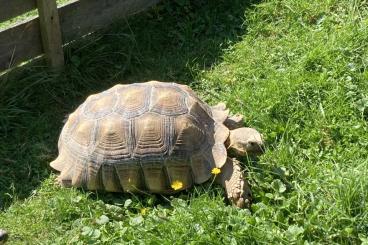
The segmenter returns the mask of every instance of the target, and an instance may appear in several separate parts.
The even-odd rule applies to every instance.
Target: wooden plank
[[[46,60],[48,64],[51,68],[58,69],[64,66],[64,57],[62,45],[62,40],[60,28],[58,12],[57,5],[55,0],[37,0],[41,31],[42,42]]]
[[[0,32],[0,71],[5,70],[14,66],[22,62],[35,57],[43,53],[40,32],[38,16],[17,25],[5,30]]]
[[[140,11],[160,1],[158,0],[82,0],[72,2],[59,8],[60,26],[61,24],[64,43],[71,41],[84,35],[101,28],[115,20],[120,19]],[[43,52],[39,21],[38,17],[34,17],[8,29],[0,31],[0,71],[13,67],[22,62],[35,57],[41,55]]]
[[[80,1],[75,1],[59,9],[60,20],[61,24],[64,43],[71,41],[81,36],[102,28],[118,19],[121,19],[128,16],[143,10],[148,7],[157,3],[160,0],[86,0],[78,0]]]
[[[36,8],[36,0],[0,0],[0,22],[2,22],[27,12]]]

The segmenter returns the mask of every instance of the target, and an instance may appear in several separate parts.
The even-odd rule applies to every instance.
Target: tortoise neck
[[[224,144],[226,148],[227,149],[231,149],[230,141],[230,137],[228,137],[224,143]]]

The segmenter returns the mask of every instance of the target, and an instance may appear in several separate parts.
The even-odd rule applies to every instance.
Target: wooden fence
[[[54,68],[60,68],[64,63],[64,58],[62,45],[101,28],[117,19],[133,14],[159,2],[159,0],[74,0],[58,8],[56,5],[56,0],[0,0],[0,23],[23,14],[34,9],[38,9],[39,16],[33,17],[0,31],[0,72],[16,66],[22,62],[26,61],[44,54],[48,65]]]

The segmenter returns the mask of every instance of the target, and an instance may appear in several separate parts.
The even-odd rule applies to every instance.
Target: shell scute
[[[178,115],[187,113],[188,111],[185,101],[186,98],[184,92],[174,86],[157,86],[153,89],[153,93],[151,99],[151,111],[158,113],[161,115]]]
[[[130,122],[116,115],[111,115],[99,121],[99,125],[96,134],[96,145],[93,154],[100,155],[104,157],[105,159],[114,160],[114,159],[118,160],[130,157],[131,153],[131,148],[129,144],[130,136]]]
[[[87,184],[86,182],[87,189],[92,190],[101,190],[103,189],[102,178],[102,173],[101,164],[96,162],[89,161],[87,164]]]
[[[104,163],[102,166],[101,173],[102,179],[103,189],[110,192],[121,192],[122,190],[122,188],[119,181],[119,177],[117,175],[116,168],[115,170],[114,164]]]
[[[174,156],[183,156],[185,157],[191,154],[200,150],[207,139],[207,134],[206,136],[205,128],[190,115],[182,115],[175,118],[174,129],[175,134],[174,139],[176,139],[173,145],[172,150],[170,154]]]
[[[193,184],[193,177],[191,164],[189,159],[178,159],[172,158],[174,159],[168,159],[165,161],[165,165],[169,181],[168,192],[172,192],[181,190],[182,189],[186,189],[192,186]],[[182,187],[176,190],[171,187],[170,185],[178,180],[181,183]]]
[[[144,177],[140,163],[136,161],[127,161],[127,162],[115,164],[114,167],[115,165],[116,172],[121,186],[125,192],[138,192],[145,189]]]
[[[91,120],[80,120],[78,123],[70,133],[71,139],[81,146],[83,146],[87,147],[91,144],[93,143],[93,133],[95,126],[95,121]]]
[[[168,145],[165,124],[165,118],[153,113],[147,113],[139,117],[134,119],[134,138],[136,142],[133,152],[133,156],[138,158],[147,157],[164,156],[168,151]]]
[[[147,158],[145,161],[141,161],[140,163],[142,167],[144,176],[144,179],[146,187],[150,192],[155,193],[162,193],[162,191],[168,188],[168,183],[167,174],[163,165],[162,161],[148,160]]]
[[[117,98],[113,92],[114,91],[107,91],[104,93],[102,93],[98,95],[94,95],[89,97],[84,104],[83,108],[83,112],[84,116],[90,119],[97,119],[102,118],[112,113],[114,109],[117,99]]]
[[[211,170],[215,165],[210,163],[212,161],[208,161],[206,157],[203,156],[209,154],[205,152],[199,152],[201,153],[194,154],[191,158],[191,167],[193,170],[193,175],[194,181],[197,185],[198,184],[202,183],[208,180],[211,176]]]
[[[199,123],[203,125],[208,135],[213,135],[215,130],[214,128],[215,122],[210,113],[208,112],[209,108],[204,104],[203,104],[192,98],[190,98],[188,103],[189,113],[195,120],[199,121]]]
[[[117,88],[116,92],[119,97],[116,110],[117,113],[127,119],[133,118],[141,115],[148,111],[150,102],[151,86],[144,86],[137,84],[136,85],[126,86]]]

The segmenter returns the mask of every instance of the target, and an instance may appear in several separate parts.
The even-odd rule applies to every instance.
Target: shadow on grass
[[[67,65],[62,73],[56,74],[49,72],[43,67],[26,68],[21,75],[8,75],[0,80],[0,208],[6,208],[13,200],[26,198],[50,173],[49,162],[57,156],[57,141],[62,125],[63,116],[71,112],[90,94],[104,90],[121,81],[125,83],[150,80],[177,81],[189,84],[194,81],[199,71],[210,67],[220,60],[224,48],[236,41],[246,30],[244,23],[244,13],[255,1],[236,0],[232,1],[222,0],[180,0],[176,1],[165,1],[149,11],[112,25],[108,30],[90,36],[69,46],[66,50]]]
[[[142,208],[156,208],[158,207],[168,209],[173,209],[172,200],[179,199],[185,202],[189,205],[194,198],[205,195],[213,200],[217,197],[222,197],[224,202],[228,205],[232,205],[230,201],[226,197],[224,189],[219,185],[213,183],[212,179],[200,185],[195,185],[193,188],[168,195],[147,193],[148,192],[134,193],[114,193],[102,191],[93,191],[79,190],[88,193],[88,198],[92,200],[97,201],[102,200],[106,204],[108,204],[123,207],[129,206],[129,209],[131,212],[138,213],[142,212]]]

